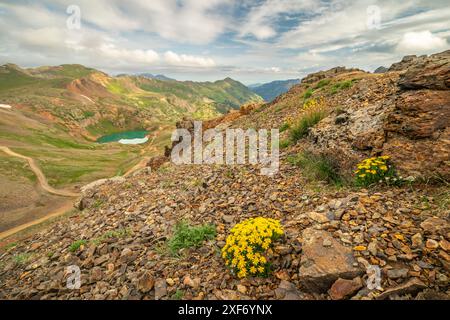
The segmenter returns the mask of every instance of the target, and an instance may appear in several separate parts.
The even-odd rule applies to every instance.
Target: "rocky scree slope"
[[[366,190],[349,186],[337,189],[322,182],[309,181],[298,168],[287,161],[288,156],[307,149],[325,153],[329,143],[339,149],[343,157],[339,164],[343,170],[357,159],[389,151],[399,169],[423,176],[436,173],[425,164],[444,157],[440,140],[449,126],[430,125],[429,117],[413,117],[415,124],[433,129],[433,134],[421,138],[409,135],[410,131],[385,126],[393,115],[410,110],[401,104],[402,98],[425,94],[445,96],[445,90],[437,90],[437,76],[430,76],[426,89],[410,91],[400,84],[414,79],[414,67],[404,70],[375,75],[356,70],[338,69],[312,76],[273,102],[229,122],[225,120],[218,127],[234,127],[277,128],[301,115],[305,92],[315,87],[312,98],[323,98],[332,110],[305,138],[282,151],[280,173],[274,177],[261,176],[258,166],[175,166],[168,162],[160,164],[157,170],[145,169],[126,179],[105,180],[84,190],[82,212],[8,249],[1,254],[0,297],[7,299],[169,299],[173,298],[196,299],[449,299],[450,246],[449,195],[448,184],[419,184],[396,188],[380,186]],[[276,244],[269,257],[273,264],[273,274],[267,278],[236,279],[225,267],[219,250],[224,244],[229,231],[237,222],[256,215],[280,219],[285,229],[285,237]],[[215,224],[218,237],[205,243],[201,248],[184,250],[176,257],[167,253],[164,243],[172,234],[175,223],[184,219],[195,225],[207,222]],[[394,148],[391,139],[402,139],[413,146],[425,139],[441,147],[413,167],[399,163],[397,153],[407,156],[408,148]],[[80,290],[66,289],[66,268],[70,265],[79,265],[82,273]],[[381,288],[369,291],[367,269],[371,265],[381,269]],[[353,146],[364,131],[355,129],[359,120],[371,132],[370,139],[362,139],[368,146],[357,148]],[[437,108],[432,99],[422,101],[439,114],[448,107],[448,99]],[[353,86],[336,92],[331,90],[334,83],[353,80]],[[449,53],[424,59],[427,66],[445,61]],[[324,79],[330,80],[326,86],[316,84]],[[76,250],[69,250],[76,241],[80,244]],[[448,67],[443,74],[448,84]],[[413,152],[410,157],[420,158]]]

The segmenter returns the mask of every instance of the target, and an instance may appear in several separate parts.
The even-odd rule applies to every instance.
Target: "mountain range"
[[[274,81],[269,83],[263,84],[255,84],[248,86],[250,90],[262,97],[266,102],[270,102],[280,95],[287,92],[295,85],[300,83],[300,79],[291,79],[289,80]]]
[[[152,79],[164,81],[177,81],[176,79],[170,78],[162,74],[159,74],[155,75],[151,73],[139,73],[135,75],[129,74],[119,74],[116,76],[120,77],[127,76],[138,76],[150,79]]]
[[[142,73],[138,76],[149,78],[150,79],[154,79],[164,81],[176,81],[176,79],[170,78],[164,75],[160,74],[154,75],[150,73]]]

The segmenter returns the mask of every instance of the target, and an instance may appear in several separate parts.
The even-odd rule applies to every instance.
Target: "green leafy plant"
[[[127,229],[123,228],[121,229],[110,231],[108,231],[100,237],[96,239],[95,238],[92,242],[97,245],[109,239],[119,238],[123,238],[132,233]]]
[[[5,246],[5,249],[8,250],[9,250],[17,246],[19,244],[16,242],[12,242],[14,243],[10,243]]]
[[[345,81],[339,82],[333,85],[331,89],[331,94],[335,94],[342,90],[348,89],[352,87],[353,86],[353,82],[352,80],[349,80]]]
[[[27,253],[22,253],[24,254],[21,254],[14,256],[14,259],[15,263],[20,265],[24,264],[30,259],[31,255]]]
[[[199,226],[194,227],[189,225],[186,221],[182,221],[175,226],[173,234],[171,238],[168,242],[168,248],[172,254],[177,254],[181,249],[195,247],[200,247],[205,240],[209,240],[214,239],[216,235],[216,231],[215,226],[210,224],[206,224]]]
[[[184,292],[183,291],[178,289],[172,296],[171,299],[174,300],[182,300],[184,295]]]

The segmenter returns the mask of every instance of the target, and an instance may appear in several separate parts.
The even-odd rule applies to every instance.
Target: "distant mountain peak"
[[[158,80],[165,81],[176,81],[176,79],[170,78],[164,75],[160,74],[155,75],[150,73],[142,73],[137,76],[145,77],[145,78]]]
[[[4,69],[8,69],[12,70],[10,69],[21,71],[23,72],[23,69],[19,66],[15,64],[11,63],[7,63],[5,64],[0,66],[0,67]]]
[[[264,84],[258,85],[254,85],[248,86],[248,88],[263,98],[265,101],[270,102],[280,95],[285,93],[291,89],[295,85],[300,83],[300,79],[291,79],[287,80],[279,80]]]

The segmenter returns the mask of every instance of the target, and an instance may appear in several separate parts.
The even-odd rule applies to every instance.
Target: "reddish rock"
[[[408,66],[407,72],[401,76],[399,84],[402,89],[417,89],[426,88],[438,90],[448,90],[450,87],[450,50],[427,57],[423,57],[411,60],[412,63]]]
[[[330,296],[333,300],[342,300],[350,297],[363,287],[363,283],[360,277],[358,277],[352,280],[343,279],[339,278],[332,286],[329,292]]]
[[[153,277],[149,272],[146,272],[139,278],[137,286],[140,291],[144,293],[146,293],[153,289],[155,284],[155,281]]]
[[[402,135],[414,140],[426,138],[433,138],[435,131],[443,130],[448,126],[450,117],[450,91],[444,91],[420,90],[418,91],[407,91],[401,94],[397,99],[395,104],[396,106],[394,112],[389,115],[387,123],[385,125],[385,131]]]
[[[151,158],[147,164],[147,167],[149,167],[153,170],[156,170],[169,160],[169,158],[165,156],[159,156]]]
[[[391,288],[388,289],[378,296],[375,298],[378,300],[383,300],[387,298],[392,295],[399,295],[408,294],[408,293],[412,294],[418,291],[427,287],[422,281],[417,278],[413,278],[408,281],[395,287]]]
[[[303,239],[303,252],[301,260],[300,273],[299,279],[302,285],[308,290],[316,292],[326,292],[335,281],[339,278],[354,278],[364,273],[360,268],[353,266],[356,262],[353,256],[351,248],[343,246],[340,242],[333,238],[331,234],[325,231],[309,228],[304,230],[302,235]],[[324,240],[332,244],[324,248],[323,244]]]
[[[441,218],[437,217],[430,217],[424,221],[420,224],[421,228],[427,233],[432,233],[430,234],[439,233],[442,231],[449,230],[450,228],[450,223],[445,220]]]

